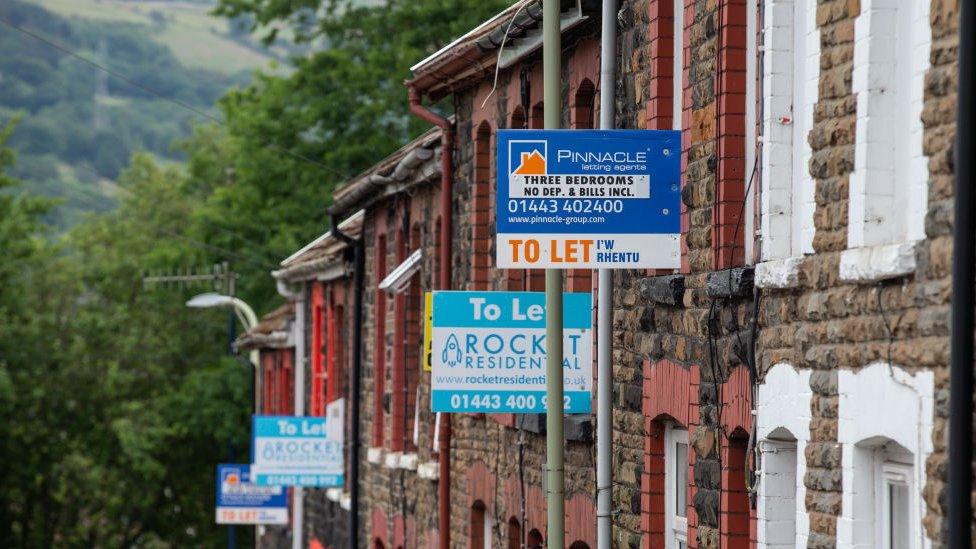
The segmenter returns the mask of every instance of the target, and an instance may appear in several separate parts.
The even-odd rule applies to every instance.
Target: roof
[[[234,343],[236,349],[250,349],[284,347],[289,346],[289,336],[295,316],[295,306],[293,302],[287,302],[261,318],[258,324],[237,339]]]
[[[333,204],[327,209],[330,214],[336,215],[356,209],[362,209],[386,197],[403,191],[413,186],[439,178],[441,173],[440,156],[442,131],[436,127],[431,129],[335,190],[333,194]]]
[[[539,49],[542,43],[542,0],[519,0],[504,10],[428,57],[411,67],[413,77],[407,81],[407,85],[423,91],[434,100],[483,78],[494,71],[496,65],[503,69]],[[561,0],[561,30],[565,32],[588,18],[585,14],[599,10],[599,2],[595,0]]]
[[[271,272],[274,278],[291,282],[314,279],[329,280],[347,275],[345,262],[343,258],[343,252],[348,245],[329,230],[306,245],[281,262],[281,269]],[[341,222],[338,227],[345,234],[356,239],[361,234],[364,216],[364,211],[360,210]]]

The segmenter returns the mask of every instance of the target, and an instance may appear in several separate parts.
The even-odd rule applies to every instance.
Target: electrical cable
[[[21,27],[4,18],[0,17],[0,23],[14,30],[32,38],[50,47],[87,64],[111,76],[160,99],[175,105],[202,118],[209,120],[223,127],[227,127],[227,122],[217,117],[176,98],[169,97],[154,89],[144,85],[121,73],[109,68],[41,35]],[[330,166],[284,147],[268,141],[263,145],[308,163],[328,172],[344,181],[351,177],[341,173]]]

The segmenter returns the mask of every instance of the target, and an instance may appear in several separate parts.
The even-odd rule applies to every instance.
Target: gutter
[[[359,462],[361,443],[360,407],[362,347],[363,304],[362,297],[364,290],[364,248],[362,239],[355,239],[343,232],[333,214],[331,221],[333,235],[352,249],[354,268],[354,304],[352,370],[350,392],[351,417],[350,422],[350,494],[349,517],[349,548],[358,549],[360,497],[359,476]]]
[[[955,144],[955,173],[950,348],[950,395],[948,451],[949,456],[947,498],[945,505],[948,513],[948,548],[953,549],[969,549],[972,543],[973,433],[974,350],[973,346],[976,264],[976,170],[973,147],[976,142],[976,126],[973,121],[976,111],[976,99],[972,72],[976,43],[976,1],[964,0],[960,2],[958,58],[957,62],[958,80]]]
[[[439,290],[447,290],[451,289],[451,255],[453,175],[452,162],[454,143],[454,129],[449,119],[434,112],[422,104],[420,91],[416,87],[408,85],[408,94],[411,113],[421,119],[441,128],[441,178],[440,201],[441,230],[439,246]],[[451,418],[450,414],[441,414],[440,427],[438,431],[438,526],[439,548],[450,549],[450,468]]]

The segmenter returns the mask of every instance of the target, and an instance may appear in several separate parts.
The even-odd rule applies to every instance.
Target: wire
[[[4,18],[0,17],[0,23],[9,27],[46,45],[87,64],[94,68],[156,97],[161,100],[171,103],[200,117],[211,121],[226,128],[228,123],[217,117],[176,98],[169,97],[154,89],[144,85],[121,73],[109,68],[41,35],[21,27]],[[351,177],[346,175],[323,163],[271,142],[266,142],[265,146],[306,162],[326,171],[343,180],[347,180]]]
[[[492,88],[489,93],[485,98],[481,106],[482,110],[484,108],[490,98],[496,90],[500,68],[501,57],[509,32],[517,17],[528,4],[528,2],[519,7],[510,21],[503,36],[496,59],[496,64],[494,78]]]

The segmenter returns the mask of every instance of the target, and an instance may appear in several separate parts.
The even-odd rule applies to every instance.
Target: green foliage
[[[204,120],[199,116],[101,71],[59,50],[5,26],[0,26],[0,72],[4,79],[0,91],[0,112],[18,112],[23,119],[10,143],[14,149],[37,160],[53,154],[61,161],[42,169],[33,161],[18,173],[36,190],[66,199],[49,220],[75,221],[78,211],[101,211],[113,205],[112,199],[93,186],[82,190],[81,201],[68,173],[52,173],[58,165],[73,170],[75,178],[115,179],[135,151],[148,151],[161,158],[182,159],[181,152],[172,148],[173,140],[189,136],[191,122]],[[231,76],[182,66],[169,49],[147,37],[147,27],[138,24],[94,22],[80,19],[64,19],[40,7],[17,0],[0,2],[0,18],[28,31],[40,35],[101,64],[162,95],[204,111],[211,110],[216,100],[232,86],[245,84],[248,75]]]
[[[0,486],[0,547],[111,547],[216,546],[224,533],[213,524],[214,465],[247,455],[250,372],[226,355],[226,312],[191,310],[183,305],[193,291],[143,285],[143,272],[229,261],[240,275],[238,293],[260,312],[280,302],[268,273],[281,259],[328,228],[325,211],[332,189],[427,128],[409,115],[403,82],[412,64],[504,6],[502,0],[391,1],[379,6],[300,0],[224,0],[219,9],[225,15],[289,30],[297,39],[331,46],[294,62],[296,71],[286,76],[264,74],[218,101],[227,125],[198,125],[174,150],[169,143],[186,126],[182,114],[136,90],[111,89],[112,102],[72,99],[95,88],[95,74],[58,53],[0,31],[0,48],[25,54],[3,56],[0,113],[23,112],[24,122],[11,139],[25,154],[17,172],[34,180],[32,191],[69,181],[73,200],[86,200],[101,176],[118,172],[116,208],[85,218],[62,238],[52,241],[41,221],[48,205],[13,192],[12,153],[2,144],[12,130],[6,128],[0,141],[0,333],[0,459],[6,474]],[[0,15],[91,52],[108,36],[119,68],[186,101],[207,101],[212,92],[198,75],[169,82],[177,68],[154,45],[138,40],[138,27],[102,26],[97,32],[80,22],[63,20],[17,2],[3,2]],[[94,126],[98,112],[111,112],[111,126]],[[72,178],[63,176],[64,166],[82,166]],[[156,73],[139,70],[148,57]],[[184,167],[160,158],[187,159]],[[93,181],[78,174],[96,171]]]
[[[183,189],[185,179],[177,169],[160,168],[150,157],[136,156],[120,182],[127,191],[118,210],[84,222],[58,246],[38,237],[40,205],[26,198],[0,193],[0,282],[6,290],[0,294],[0,432],[0,462],[5,463],[5,482],[0,484],[0,545],[7,547],[94,546],[211,546],[220,543],[223,533],[212,521],[214,465],[235,456],[246,458],[250,373],[236,360],[221,357],[226,348],[225,315],[220,313],[203,313],[183,306],[190,293],[142,286],[143,270],[204,260],[202,255],[179,238],[160,236],[161,231],[182,237],[190,223],[194,202]],[[0,148],[0,174],[10,165],[11,152]],[[4,187],[15,183],[7,175],[0,175]]]

